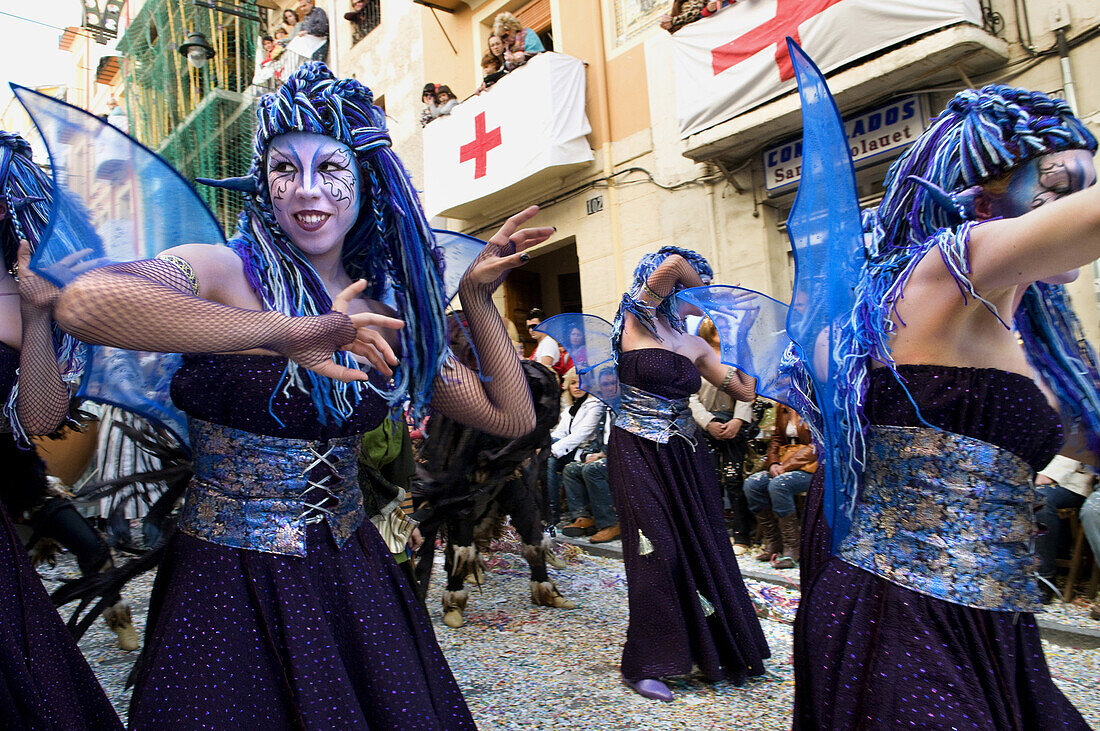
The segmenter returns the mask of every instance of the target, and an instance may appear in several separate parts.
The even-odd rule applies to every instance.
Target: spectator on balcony
[[[284,49],[278,46],[272,36],[265,35],[261,39],[261,43],[263,55],[258,64],[251,84],[265,92],[275,91],[281,80],[282,63],[279,59]]]
[[[437,116],[437,109],[436,84],[428,82],[424,87],[422,93],[422,101],[425,105],[420,116],[420,122],[422,126],[425,126]]]
[[[475,93],[480,94],[492,86],[507,73],[504,69],[502,59],[490,52],[486,52],[481,61],[481,65],[483,73],[483,82],[478,88]]]
[[[327,15],[323,9],[316,7],[313,0],[298,0],[297,7],[298,14],[301,19],[298,29],[298,36],[308,38],[316,47],[309,56],[311,60],[327,62],[329,23]]]
[[[670,13],[661,16],[659,22],[660,27],[673,34],[682,27],[698,20],[702,15],[702,11],[707,4],[707,0],[674,0]]]
[[[701,13],[701,17],[708,17],[734,4],[737,0],[710,0],[702,10]]]
[[[509,71],[524,64],[530,58],[546,50],[535,31],[529,28],[524,28],[518,19],[510,12],[504,12],[497,15],[494,20],[494,35],[500,38],[504,47],[505,69]]]
[[[298,13],[294,9],[288,8],[283,11],[282,16],[283,24],[282,28],[285,38],[280,41],[278,37],[279,33],[278,29],[275,34],[276,40],[281,43],[284,47],[296,37],[300,20]]]
[[[510,70],[507,66],[505,58],[505,46],[502,40],[497,35],[490,35],[487,42],[488,53],[499,59],[502,69],[506,72]]]
[[[370,2],[366,0],[352,0],[352,11],[344,14],[344,18],[353,24],[352,35],[353,44],[356,44],[380,24],[379,9],[377,0]]]
[[[458,103],[456,96],[447,85],[439,85],[436,90],[436,105],[437,103],[436,117],[449,115],[453,109]]]

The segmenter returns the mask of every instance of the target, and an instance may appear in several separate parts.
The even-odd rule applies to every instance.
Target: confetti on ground
[[[643,699],[620,682],[619,663],[627,622],[626,582],[621,560],[588,556],[569,546],[557,552],[568,567],[549,572],[563,593],[578,604],[573,610],[534,607],[529,601],[528,566],[519,554],[519,543],[508,538],[495,544],[486,561],[489,568],[482,588],[471,585],[466,625],[454,631],[442,624],[440,593],[443,582],[441,562],[436,567],[428,608],[435,630],[481,731],[501,731],[568,728],[608,731],[631,729],[747,729],[765,731],[790,728],[793,688],[791,657],[791,624],[798,600],[798,591],[752,580],[746,582],[772,651],[766,675],[739,688],[726,683],[709,684],[693,677],[673,679],[669,684],[678,697],[671,703]],[[1100,727],[1100,650],[1076,650],[1043,642],[1055,681],[1094,727]],[[137,654],[118,651],[113,634],[98,620],[79,645],[123,718],[131,695],[123,685]],[[123,596],[132,603],[135,626],[142,633],[153,576],[147,573],[130,584]],[[1088,619],[1089,603],[1051,606],[1050,619],[1080,626],[1100,625]],[[39,569],[49,589],[57,588],[60,579],[78,576],[74,560],[65,554],[56,568]]]

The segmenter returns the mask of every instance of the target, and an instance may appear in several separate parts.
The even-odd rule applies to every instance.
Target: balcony
[[[435,119],[424,128],[424,202],[427,215],[466,219],[512,206],[516,198],[530,198],[559,186],[565,177],[592,164],[594,157],[586,136],[592,131],[585,112],[585,66],[579,59],[552,52],[538,55],[481,94],[468,99],[455,107],[451,114]]]

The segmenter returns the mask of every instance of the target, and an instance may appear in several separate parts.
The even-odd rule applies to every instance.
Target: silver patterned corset
[[[841,560],[917,592],[960,605],[995,611],[1035,611],[1041,608],[1036,578],[1037,558],[1032,547],[1037,525],[1033,514],[1038,501],[1031,467],[1016,455],[987,442],[949,432],[923,427],[872,426],[866,431],[867,463],[851,531],[841,544],[837,555]]]
[[[619,427],[643,438],[663,444],[668,443],[673,436],[681,436],[694,446],[696,442],[694,437],[697,428],[691,413],[687,398],[681,399],[667,399],[621,382],[621,407],[614,423]]]
[[[318,441],[264,436],[195,419],[189,420],[194,476],[188,488],[180,519],[180,529],[200,539],[226,546],[286,555],[306,556],[306,525],[326,520],[338,545],[342,547],[366,518],[357,478],[358,436]]]

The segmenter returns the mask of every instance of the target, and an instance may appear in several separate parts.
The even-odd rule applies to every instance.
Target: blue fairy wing
[[[803,119],[803,145],[802,178],[787,224],[795,261],[794,297],[787,318],[787,332],[801,351],[802,361],[812,382],[822,422],[817,425],[825,441],[824,513],[830,527],[834,548],[847,533],[859,479],[852,469],[853,431],[861,427],[852,420],[848,402],[855,391],[842,381],[840,372],[844,365],[844,348],[841,340],[842,326],[850,319],[856,300],[855,292],[864,258],[860,212],[849,146],[840,114],[819,69],[793,40],[786,39],[798,83]]]
[[[435,241],[442,253],[443,279],[446,300],[449,304],[457,294],[460,281],[463,275],[470,265],[483,249],[485,242],[468,235],[446,230],[432,229]]]
[[[756,392],[761,396],[790,405],[792,400],[790,377],[781,368],[784,355],[792,343],[786,331],[788,306],[758,292],[740,287],[713,285],[682,290],[675,295],[679,301],[689,304],[705,312],[714,324],[719,334],[722,361],[757,378]]]
[[[171,247],[189,243],[225,244],[221,226],[190,184],[163,159],[121,131],[86,111],[13,83],[13,91],[47,144],[54,187],[49,224],[29,264],[37,273],[62,287],[86,269],[107,264],[151,258]],[[91,351],[78,396],[119,406],[163,424],[185,443],[187,438],[185,417],[170,402],[167,386],[181,359],[177,354],[140,353],[96,346]],[[90,249],[84,257],[71,256]]]
[[[548,318],[535,327],[536,331],[546,333],[566,349],[573,361],[581,389],[603,401],[617,414],[621,400],[618,384],[617,364],[611,342],[612,324],[600,317],[581,313],[565,313]],[[600,379],[609,373],[615,377],[613,381],[606,379],[601,389]]]

